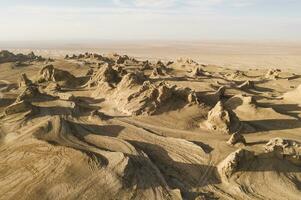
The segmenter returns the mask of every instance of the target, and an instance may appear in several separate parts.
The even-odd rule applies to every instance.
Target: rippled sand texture
[[[149,61],[124,55],[112,54],[80,54],[48,59],[31,54],[19,55],[1,51],[0,59],[0,199],[198,199],[300,199],[301,193],[301,120],[301,76],[293,70],[256,68],[236,70],[213,65],[200,64],[192,59],[154,60]]]

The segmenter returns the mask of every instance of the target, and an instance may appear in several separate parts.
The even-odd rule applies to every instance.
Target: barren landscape
[[[216,46],[212,43],[204,45],[203,49],[195,49],[191,46],[183,48],[151,47],[143,51],[137,47],[127,48],[110,47],[102,50],[91,47],[57,49],[51,48],[40,50],[36,47],[27,49],[10,47],[0,53],[0,199],[176,199],[200,200],[207,199],[280,199],[299,200],[301,195],[301,73],[300,69],[301,61],[300,46],[280,45],[269,46],[232,45]],[[114,50],[120,53],[109,53]]]

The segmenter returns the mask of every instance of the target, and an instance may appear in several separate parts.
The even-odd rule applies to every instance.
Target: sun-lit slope
[[[8,63],[0,64],[0,70],[9,74],[20,74],[20,80],[1,74],[0,91],[0,187],[0,194],[5,199],[201,199],[298,199],[300,195],[301,180],[300,137],[301,123],[299,118],[301,110],[296,98],[291,104],[291,94],[296,92],[292,86],[301,84],[301,80],[298,75],[276,70],[237,71],[209,65],[201,65],[190,59],[183,59],[167,62],[140,61],[134,58],[115,54],[103,55],[86,53],[81,55],[68,56],[64,59],[57,59],[50,63],[33,63],[27,67],[9,69]]]

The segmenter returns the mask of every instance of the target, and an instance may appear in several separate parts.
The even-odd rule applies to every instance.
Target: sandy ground
[[[66,52],[70,55],[89,50],[96,52],[101,50],[89,47],[81,50],[63,49],[33,50],[45,57],[54,57],[53,61],[26,60],[22,65],[12,62],[0,63],[0,114],[0,159],[0,195],[2,199],[274,199],[300,199],[301,191],[301,138],[300,134],[301,128],[301,79],[297,68],[300,63],[300,47],[278,45],[261,47],[234,44],[229,47],[226,43],[222,49],[211,43],[186,52],[184,47],[171,50],[164,46],[149,47],[140,51],[141,46],[129,48],[127,54],[135,57],[112,55],[103,56],[90,54],[64,59]],[[197,61],[182,59],[167,63],[171,58],[180,57],[180,53],[184,57],[195,57]],[[117,51],[117,45],[110,49],[105,48],[104,52]],[[29,49],[13,49],[13,51],[27,53]],[[151,62],[146,62],[144,58],[151,58]],[[126,46],[118,52],[124,53]],[[156,60],[162,59],[163,63]],[[239,70],[233,69],[240,66]]]
[[[176,59],[180,57],[191,58],[203,64],[214,64],[226,67],[233,67],[238,69],[245,68],[276,68],[300,70],[301,60],[301,42],[257,42],[209,41],[169,41],[143,41],[139,42],[135,41],[126,41],[114,42],[110,41],[88,42],[80,42],[76,43],[72,42],[65,42],[59,43],[55,41],[53,42],[30,42],[6,43],[0,42],[0,47],[3,49],[9,49],[15,52],[29,52],[33,50],[40,55],[50,55],[54,57],[75,53],[76,54],[88,52],[105,53],[117,52],[121,54],[128,54],[143,59],[161,59],[165,60],[172,59]]]

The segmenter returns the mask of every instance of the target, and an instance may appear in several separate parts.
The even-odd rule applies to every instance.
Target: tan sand
[[[47,42],[23,42],[11,43],[0,42],[0,47],[15,52],[24,52],[28,53],[33,50],[38,55],[57,57],[88,52],[105,53],[117,52],[121,54],[128,54],[143,59],[157,59],[166,60],[177,59],[181,57],[186,58],[190,58],[202,64],[213,64],[225,67],[238,68],[236,69],[247,68],[268,68],[293,69],[301,72],[300,64],[301,62],[301,42],[286,42],[264,41],[155,41],[141,41],[97,41],[59,42],[55,41]]]
[[[300,55],[280,55],[283,59],[281,64],[274,57],[277,51],[273,49],[271,55],[251,55],[245,60],[243,56],[239,55],[225,59],[216,55],[211,57],[207,55],[198,59],[172,59],[161,55],[159,51],[152,54],[148,62],[143,55],[147,51],[136,53],[131,49],[136,57],[107,54],[84,53],[72,55],[80,51],[64,50],[37,50],[44,58],[31,55],[16,56],[12,54],[0,54],[0,199],[256,199],[282,199],[299,200],[301,195],[301,120],[300,92],[301,78],[297,70],[292,69],[300,64]],[[261,56],[274,58],[268,61],[255,60]],[[178,57],[177,53],[170,52],[171,57]],[[13,51],[27,53],[25,49]],[[292,50],[292,47],[279,46]],[[237,63],[232,63],[238,56]],[[212,61],[207,63],[205,57]],[[66,51],[70,55],[65,58]],[[231,66],[227,68],[218,65]]]

